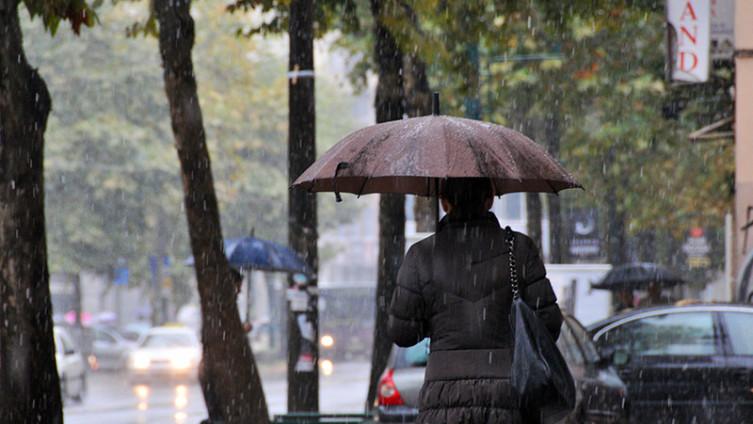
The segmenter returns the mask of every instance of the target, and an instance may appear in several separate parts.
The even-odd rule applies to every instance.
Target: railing
[[[272,422],[275,424],[362,424],[373,423],[373,416],[369,414],[331,414],[309,413],[302,412],[300,413],[291,413],[280,415],[275,415]]]

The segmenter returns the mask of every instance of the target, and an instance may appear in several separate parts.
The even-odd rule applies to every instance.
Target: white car
[[[195,333],[190,329],[183,327],[163,326],[150,329],[141,339],[137,348],[130,352],[127,366],[131,382],[136,383],[160,380],[192,380],[197,377],[198,367],[201,357],[201,346]]]
[[[66,329],[55,325],[54,329],[55,351],[55,355],[61,387],[61,393],[64,399],[71,399],[75,401],[82,401],[86,391],[86,372],[87,366],[82,354],[73,341],[73,339]]]

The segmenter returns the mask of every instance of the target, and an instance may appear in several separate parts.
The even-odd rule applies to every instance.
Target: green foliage
[[[618,200],[617,210],[627,213],[630,232],[634,234],[644,231],[665,231],[680,240],[691,226],[718,227],[722,225],[724,212],[730,207],[731,198],[726,179],[731,169],[731,150],[721,145],[692,145],[687,139],[687,134],[710,120],[721,118],[715,112],[729,110],[730,99],[722,97],[713,98],[702,92],[688,93],[689,87],[672,87],[664,81],[663,16],[660,12],[646,13],[642,10],[624,8],[615,19],[591,18],[571,23],[581,27],[580,36],[571,59],[567,61],[562,71],[575,77],[575,89],[570,96],[565,95],[565,105],[572,114],[563,151],[565,159],[577,169],[590,193],[602,206],[607,192],[615,193]],[[679,120],[666,119],[665,109],[682,97],[686,98],[685,109]],[[721,71],[707,87],[729,85],[730,81]],[[583,26],[591,26],[591,31],[583,31]],[[705,163],[714,166],[698,166]]]
[[[564,196],[570,206],[598,206],[604,218],[609,205],[617,212],[626,214],[629,235],[655,234],[671,245],[678,246],[692,226],[703,226],[713,231],[722,228],[724,214],[731,206],[730,174],[733,166],[731,147],[724,143],[692,145],[686,135],[700,126],[729,115],[732,102],[726,94],[731,81],[728,70],[716,70],[711,83],[698,86],[673,86],[664,81],[664,38],[663,11],[649,6],[643,7],[617,7],[580,16],[572,16],[562,25],[549,25],[534,14],[531,29],[539,28],[537,36],[531,37],[532,29],[517,44],[545,52],[559,52],[561,60],[532,63],[503,64],[499,69],[502,98],[489,95],[490,103],[509,116],[524,102],[522,119],[533,122],[533,134],[539,141],[548,142],[545,128],[552,113],[559,113],[562,131],[561,158],[587,188],[586,195],[569,193]],[[670,250],[662,253],[653,251],[655,261],[669,261],[678,253]],[[679,104],[684,109],[677,119],[668,118],[668,109]],[[607,205],[611,195],[616,204]]]
[[[108,273],[120,257],[128,262],[134,282],[149,279],[148,257],[162,251],[173,259],[176,283],[184,275],[183,259],[190,255],[183,208],[183,195],[155,38],[129,39],[123,30],[135,20],[144,20],[149,14],[143,4],[125,2],[100,10],[103,24],[75,39],[69,34],[61,34],[54,40],[42,33],[32,22],[23,22],[27,54],[46,79],[55,103],[48,126],[45,163],[48,245],[51,268],[53,272],[90,270]],[[243,18],[227,16],[222,5],[199,1],[192,13],[196,19],[197,37],[193,55],[225,236],[246,236],[254,227],[257,236],[284,242],[286,238],[287,175],[286,171],[287,109],[286,58],[279,39],[259,42],[236,39],[234,29]],[[318,79],[320,129],[317,135],[323,149],[360,125],[347,89],[336,85],[331,79]],[[338,219],[346,220],[353,207],[335,211],[332,201],[324,201],[321,210],[323,226],[332,226]]]
[[[729,143],[689,144],[687,133],[730,114],[730,69],[716,69],[709,84],[676,87],[663,80],[664,48],[663,3],[654,1],[496,2],[484,1],[396,0],[383,3],[381,20],[392,31],[404,52],[417,55],[427,64],[431,85],[442,93],[442,113],[462,115],[466,98],[479,97],[485,119],[523,129],[545,145],[551,142],[548,127],[559,122],[560,157],[588,189],[585,193],[563,194],[567,207],[595,206],[607,211],[608,193],[617,199],[614,209],[626,215],[631,236],[653,233],[670,236],[669,247],[678,243],[691,225],[718,229],[731,201],[732,150]],[[117,34],[156,34],[157,28],[148,8],[124,2],[105,14],[113,27],[84,36],[78,45],[65,38],[54,44],[38,35],[26,40],[50,83],[56,103],[50,126],[48,154],[48,213],[53,267],[64,268],[108,266],[120,255],[141,264],[157,243],[156,233],[168,238],[171,254],[180,257],[189,253],[180,206],[182,200],[154,40],[127,40]],[[286,59],[281,41],[238,41],[235,37],[286,33],[289,0],[237,0],[229,5],[199,2],[193,8],[198,31],[194,57],[225,231],[229,235],[244,235],[254,228],[260,236],[284,241],[286,186]],[[351,79],[364,87],[373,65],[373,24],[369,4],[366,0],[316,1],[316,35],[336,34],[335,45],[352,55]],[[345,118],[353,103],[325,78],[317,78],[318,144],[322,150],[360,123]],[[65,16],[60,1],[55,12],[44,9],[45,2],[30,2],[33,16]],[[322,203],[323,216],[351,215],[325,199]],[[468,48],[478,46],[478,69]],[[71,67],[70,57],[81,58]]]
[[[236,0],[227,6],[228,12],[233,13],[241,12],[245,13],[254,12],[261,15],[261,19],[249,25],[242,26],[237,29],[238,36],[270,35],[285,33],[288,29],[290,0]],[[355,0],[316,0],[314,4],[314,11],[316,15],[314,21],[314,31],[316,37],[320,37],[329,32],[337,30],[347,33],[358,32],[360,28],[360,21]]]
[[[94,0],[91,5],[86,0],[22,0],[29,13],[32,18],[39,16],[41,18],[45,28],[53,35],[55,35],[59,26],[60,22],[65,20],[69,21],[73,32],[78,35],[82,25],[89,27],[93,27],[97,20],[97,16],[95,9],[102,5],[103,0]]]
[[[605,218],[610,195],[617,199],[614,210],[626,214],[629,235],[656,234],[658,238],[669,237],[668,245],[678,245],[692,225],[718,230],[731,203],[732,148],[725,142],[694,145],[687,141],[687,133],[730,114],[732,102],[728,94],[732,79],[728,68],[716,69],[710,83],[690,86],[673,86],[664,81],[664,4],[656,1],[492,2],[481,0],[466,2],[446,2],[438,0],[404,0],[384,18],[405,52],[416,52],[428,65],[431,86],[441,92],[443,113],[463,115],[467,98],[478,97],[483,105],[482,118],[521,129],[543,144],[552,145],[552,131],[559,133],[559,157],[587,188],[586,193],[563,193],[566,207],[595,206],[602,210],[601,216]],[[354,69],[354,79],[362,79],[371,66],[364,64]],[[361,62],[371,61],[370,54],[361,49]],[[357,54],[359,41],[346,43]],[[469,53],[478,47],[478,63]],[[556,120],[558,130],[550,129]]]

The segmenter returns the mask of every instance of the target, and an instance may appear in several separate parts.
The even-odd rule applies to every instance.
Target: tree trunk
[[[62,423],[63,419],[60,385],[56,366],[53,336],[52,312],[47,261],[44,208],[43,161],[44,133],[51,106],[51,100],[45,84],[40,75],[27,63],[24,52],[18,14],[18,0],[0,0],[0,423]]]
[[[372,405],[376,396],[376,386],[380,377],[386,366],[392,343],[387,334],[388,309],[396,282],[397,274],[405,252],[405,196],[396,194],[382,194],[380,198],[379,223],[379,246],[378,275],[376,297],[376,314],[369,389],[367,397],[367,406]],[[384,17],[396,12],[396,4],[392,2],[381,2],[377,0],[371,0],[371,8],[375,23],[375,60],[378,66],[379,77],[375,101],[377,123],[401,119],[404,112],[404,99],[402,75],[402,53],[396,41],[382,21]]]
[[[190,12],[191,0],[155,0],[154,8],[159,24],[159,46],[164,72],[165,89],[169,103],[172,127],[181,168],[187,219],[201,305],[203,358],[200,373],[201,384],[210,414],[214,418],[220,416],[228,423],[269,423],[266,403],[254,357],[242,326],[237,306],[235,288],[240,282],[240,275],[231,269],[224,253],[218,206],[214,190],[210,159],[207,148],[191,55],[194,39],[194,24]]]
[[[480,87],[480,65],[479,42],[479,37],[475,35],[474,40],[470,41],[465,44],[467,65],[467,74],[464,80],[465,101],[464,102],[464,114],[466,118],[478,120],[481,119]]]
[[[542,224],[542,201],[539,193],[525,193],[526,211],[527,235],[532,238],[542,255],[542,259],[546,260],[543,255]],[[532,106],[532,99],[526,98],[518,101],[514,111],[518,121],[516,127],[518,127],[522,133],[530,137],[534,138],[534,125],[532,121],[528,116]]]
[[[426,70],[426,65],[420,58],[416,52],[404,55],[404,85],[406,114],[410,117],[417,117],[432,114],[432,97]],[[435,231],[438,200],[434,197],[416,196],[414,206],[414,215],[417,232],[431,232]],[[414,26],[418,24],[414,13],[412,13]],[[409,8],[406,4],[402,8]]]
[[[527,223],[527,232],[529,237],[533,240],[541,252],[542,249],[542,228],[541,224],[542,214],[542,205],[540,193],[526,193],[525,196],[526,201]]]
[[[404,63],[404,74],[405,110],[406,114],[410,117],[416,117],[428,115],[432,113],[432,95],[428,81],[425,62],[419,57],[417,53],[405,54]]]
[[[558,195],[551,195],[547,197],[548,203],[548,213],[550,233],[550,252],[549,263],[563,263],[565,258],[565,238],[562,224],[560,198]],[[559,158],[560,146],[560,136],[561,132],[560,125],[560,92],[556,87],[552,89],[553,99],[549,100],[550,109],[545,122],[545,135],[546,145],[549,152],[554,158]]]
[[[628,262],[626,228],[626,219],[624,211],[619,211],[616,197],[613,191],[607,192],[607,258],[609,263],[613,266],[617,266]]]
[[[293,0],[290,5],[289,30],[289,71],[293,72],[289,78],[289,118],[288,173],[290,184],[307,169],[316,159],[315,130],[315,80],[312,74],[314,70],[313,33],[314,5],[312,0]],[[319,379],[318,366],[318,315],[316,298],[312,295],[310,310],[305,313],[314,330],[314,341],[303,341],[297,321],[298,314],[288,310],[288,387],[287,392],[288,412],[318,411],[319,398],[318,383]],[[318,268],[317,235],[317,212],[316,195],[299,188],[290,188],[288,198],[288,241],[291,248],[302,255],[315,276]],[[313,364],[311,371],[296,370],[296,364],[302,351],[303,343],[307,343],[306,351],[312,350]],[[317,287],[316,279],[308,281],[307,285]],[[300,71],[312,71],[307,74]]]
[[[626,226],[626,216],[624,211],[620,207],[617,196],[614,189],[607,191],[606,196],[607,218],[607,232],[606,236],[607,250],[607,260],[612,266],[616,266],[627,263],[628,261]],[[615,160],[615,156],[618,154],[612,146],[608,151],[604,166],[606,169],[610,169]],[[606,176],[612,178],[618,179],[619,177]]]

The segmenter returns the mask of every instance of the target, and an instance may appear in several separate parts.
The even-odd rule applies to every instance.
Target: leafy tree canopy
[[[97,19],[95,9],[103,4],[103,0],[95,0],[90,4],[85,0],[21,0],[32,18],[36,17],[40,17],[46,30],[55,35],[59,27],[60,22],[66,20],[70,22],[71,28],[75,34],[79,34],[82,25],[89,27],[93,27]]]
[[[34,22],[24,21],[27,54],[47,79],[55,103],[48,127],[45,166],[48,240],[51,270],[73,272],[84,269],[108,273],[121,258],[127,261],[135,281],[148,278],[148,257],[163,251],[182,269],[182,260],[190,254],[184,215],[178,163],[173,146],[156,40],[127,38],[124,28],[149,16],[142,3],[124,3],[100,8],[101,25],[76,39],[64,33],[53,39],[36,29]],[[228,16],[222,5],[198,1],[192,13],[198,25],[194,58],[224,232],[227,237],[248,235],[254,228],[257,236],[280,241],[285,241],[287,182],[285,171],[287,127],[286,59],[281,40],[253,41],[237,40],[233,31],[246,16]],[[333,79],[323,77],[317,86],[320,121],[318,139],[323,150],[360,124],[354,97]],[[336,209],[331,201],[322,201],[322,226],[331,226],[351,215],[353,204]]]

